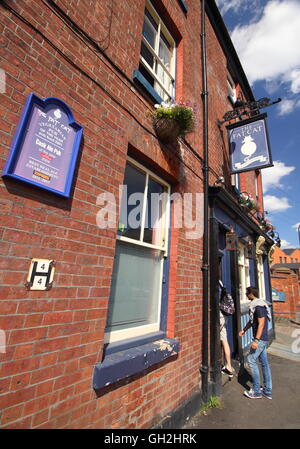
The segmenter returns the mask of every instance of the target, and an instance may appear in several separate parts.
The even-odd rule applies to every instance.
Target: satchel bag
[[[235,313],[235,307],[233,299],[230,293],[228,292],[227,291],[225,287],[222,287],[221,297],[220,302],[220,309],[224,315],[231,315]]]

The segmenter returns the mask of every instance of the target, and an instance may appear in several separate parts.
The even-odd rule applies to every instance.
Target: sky
[[[272,222],[280,236],[283,249],[299,247],[298,227],[300,223],[300,197],[299,193],[300,181],[300,0],[215,0],[218,6],[228,30],[256,100],[267,97],[274,101],[281,97],[281,102],[260,111],[268,114],[267,123],[274,166],[261,170],[262,174],[264,194],[264,209],[269,213],[265,216]]]

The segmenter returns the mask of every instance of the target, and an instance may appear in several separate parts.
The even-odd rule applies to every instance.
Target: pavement
[[[247,369],[237,374],[230,380],[226,375],[222,375],[223,385],[223,391],[221,397],[221,407],[208,409],[207,411],[199,413],[187,421],[183,429],[300,429],[300,325],[289,323],[282,324],[276,323],[276,337],[268,350],[268,356],[271,367],[273,386],[273,399],[262,398],[258,399],[249,399],[243,395],[244,390],[251,387],[251,377]]]

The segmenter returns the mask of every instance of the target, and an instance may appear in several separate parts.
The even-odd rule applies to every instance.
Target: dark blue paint
[[[105,359],[102,363],[95,364],[93,378],[93,386],[96,391],[115,382],[143,371],[152,366],[169,358],[177,355],[179,351],[179,342],[174,339],[164,339],[134,348],[109,355]]]
[[[255,262],[254,259],[249,259],[249,268],[250,280],[250,284],[251,286],[255,286],[256,285],[255,274],[255,265],[254,267]]]
[[[139,70],[135,69],[133,73],[133,80],[139,83],[147,92],[156,103],[161,104],[163,100],[158,94],[155,90],[142,74]]]
[[[169,283],[170,261],[171,236],[172,211],[172,207],[170,207],[169,227],[168,236],[168,256],[164,259],[163,266],[163,275],[162,290],[161,311],[160,330],[166,332],[167,326],[168,303]]]

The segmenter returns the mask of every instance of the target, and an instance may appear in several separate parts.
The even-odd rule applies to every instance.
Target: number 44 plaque
[[[27,279],[25,286],[28,290],[50,290],[52,286],[54,276],[55,266],[55,261],[47,259],[32,259]]]

